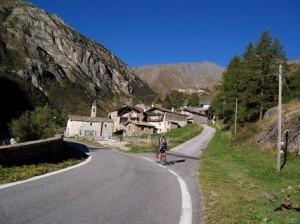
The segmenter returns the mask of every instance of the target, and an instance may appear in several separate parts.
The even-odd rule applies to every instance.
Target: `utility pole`
[[[282,109],[282,66],[280,63],[279,68],[279,76],[278,74],[279,82],[278,100],[278,132],[277,149],[277,170],[280,171],[281,169],[281,131]]]
[[[238,99],[236,97],[235,110],[235,120],[234,133],[236,136],[237,128],[237,114],[238,110],[237,112]]]

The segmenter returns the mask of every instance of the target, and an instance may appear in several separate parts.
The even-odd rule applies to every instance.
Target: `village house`
[[[206,113],[202,113],[202,112],[198,107],[198,111],[196,108],[188,107],[183,107],[182,109],[181,107],[180,113],[187,116],[188,123],[205,124],[209,123],[208,122],[208,117]]]
[[[146,122],[140,122],[128,121],[124,124],[125,128],[126,135],[130,136],[135,135],[144,135],[153,134],[157,132],[157,130],[155,126]]]
[[[94,101],[91,111],[91,116],[89,117],[87,116],[69,115],[69,118],[67,122],[67,126],[65,132],[65,136],[68,137],[82,137],[95,140],[105,139],[112,138],[113,128],[114,125],[112,120],[108,118],[102,117],[96,117],[96,102]]]
[[[114,124],[114,128],[113,132],[121,132],[125,131],[125,123],[129,121],[140,122],[144,121],[145,117],[144,109],[136,106],[132,106],[129,105],[122,107],[108,114],[108,117],[112,120]]]
[[[175,128],[184,127],[187,123],[187,118],[186,116],[175,111],[174,109],[170,110],[163,108],[155,106],[153,106],[147,111],[146,112],[146,121],[150,124],[154,125],[157,129],[157,133],[165,133]]]
[[[210,102],[206,101],[200,101],[199,105],[200,103],[200,109],[203,111],[208,111],[210,107]]]

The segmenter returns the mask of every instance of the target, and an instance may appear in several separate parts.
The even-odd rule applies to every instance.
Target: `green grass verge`
[[[217,131],[215,136],[201,157],[200,168],[200,182],[204,199],[204,204],[205,223],[231,224],[236,223],[272,223],[276,224],[293,223],[300,223],[300,213],[290,210],[274,211],[289,194],[293,202],[293,207],[298,207],[300,204],[300,160],[295,158],[291,154],[288,158],[287,163],[283,170],[280,173],[275,170],[276,158],[275,152],[269,151],[262,151],[246,146],[231,146],[225,132]]]
[[[0,166],[0,184],[2,184],[27,179],[35,176],[44,174],[49,172],[58,170],[77,164],[81,162],[83,160],[77,159],[71,159],[58,163],[43,163],[39,164],[29,165],[10,167],[4,167]]]
[[[187,124],[187,125],[181,128],[174,129],[167,133],[165,135],[168,140],[168,149],[170,149],[178,145],[183,143],[188,140],[200,134],[203,128],[201,126],[194,124]],[[150,144],[133,144],[129,146],[130,150],[128,151],[132,153],[149,152],[156,152],[157,150],[157,140],[159,136],[158,134],[155,134],[150,137],[155,140]]]

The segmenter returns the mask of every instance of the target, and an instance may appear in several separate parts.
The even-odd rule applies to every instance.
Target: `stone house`
[[[135,135],[144,135],[153,134],[157,132],[157,130],[155,126],[146,122],[139,122],[129,121],[124,124],[125,128],[126,135],[130,136]]]
[[[207,115],[208,113],[208,111],[210,107],[210,102],[208,101],[200,101],[200,108],[198,108],[198,112],[199,112],[204,115]]]
[[[157,129],[157,133],[164,133],[176,128],[185,126],[187,123],[187,116],[179,113],[174,110],[170,110],[163,108],[155,106],[153,106],[147,111],[146,112],[146,121],[150,124],[154,125]]]
[[[95,140],[105,139],[112,138],[113,128],[114,125],[112,120],[108,118],[102,117],[96,117],[96,102],[94,101],[91,111],[91,116],[89,117],[87,116],[71,115],[70,114],[67,122],[67,126],[65,132],[65,136],[68,137],[82,137]]]
[[[108,114],[108,117],[112,120],[114,124],[114,128],[113,132],[125,131],[125,123],[127,123],[129,121],[140,122],[144,121],[145,117],[144,109],[136,106],[131,106],[127,105],[127,106],[122,107]]]
[[[188,123],[205,124],[209,123],[208,122],[208,116],[200,111],[199,110],[197,111],[192,108],[186,107],[182,107],[180,113],[187,116]]]

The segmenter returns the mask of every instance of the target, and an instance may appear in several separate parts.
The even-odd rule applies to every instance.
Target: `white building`
[[[173,129],[185,126],[187,123],[187,116],[184,115],[179,113],[174,110],[170,110],[163,108],[155,106],[154,106],[147,111],[146,112],[146,121],[157,129],[157,133],[165,133]]]
[[[107,118],[101,117],[96,117],[96,102],[94,101],[91,111],[91,115],[90,117],[86,116],[70,115],[68,120],[67,125],[65,132],[65,136],[68,137],[83,137],[91,139],[107,139],[112,137],[113,127],[113,121]]]

